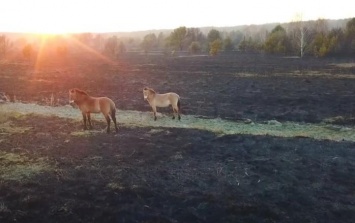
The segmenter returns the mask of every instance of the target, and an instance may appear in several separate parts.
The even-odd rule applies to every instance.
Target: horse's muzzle
[[[75,107],[76,104],[75,104],[74,100],[69,100],[69,105],[72,105],[70,106]]]

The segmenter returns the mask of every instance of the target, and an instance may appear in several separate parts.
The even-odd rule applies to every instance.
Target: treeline
[[[224,51],[261,52],[271,54],[299,56],[302,57],[306,55],[318,57],[333,56],[355,56],[355,17],[346,22],[345,26],[341,27],[330,28],[327,20],[321,19],[314,21],[297,21],[281,25],[276,25],[271,30],[263,28],[256,30],[242,30],[221,31],[215,28],[211,28],[208,32],[202,32],[200,28],[195,28],[179,27],[169,32],[150,33],[146,34],[140,38],[134,36],[130,37],[120,37],[114,34],[98,34],[86,33],[67,35],[55,35],[51,36],[33,35],[16,39],[11,39],[5,35],[0,35],[0,57],[6,56],[9,52],[14,51],[21,52],[24,57],[30,58],[40,50],[43,52],[50,52],[63,57],[70,53],[82,50],[93,50],[114,58],[118,57],[128,51],[138,51],[148,53],[157,52],[163,52],[168,54],[180,52],[195,54],[205,54],[216,55]]]
[[[182,27],[176,28],[165,40],[161,36],[157,37],[154,33],[146,35],[143,40],[141,45],[145,52],[156,50],[163,50],[167,48],[177,51],[185,50],[192,54],[201,53],[208,53],[211,55],[215,55],[222,51],[229,51],[262,52],[270,54],[275,54],[299,56],[309,55],[317,57],[334,56],[355,56],[355,17],[347,22],[345,28],[335,28],[329,29],[327,20],[321,19],[311,22],[296,21],[285,25],[277,25],[270,31],[264,29],[252,34],[244,33],[240,31],[222,32],[212,28],[205,36],[198,28],[190,28]]]

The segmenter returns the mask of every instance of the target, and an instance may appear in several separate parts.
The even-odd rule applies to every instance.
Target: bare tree
[[[0,35],[0,57],[5,57],[8,51],[9,51],[10,45],[10,40],[4,35]]]
[[[293,41],[299,52],[301,59],[304,55],[306,49],[310,43],[311,41],[311,30],[302,19],[302,15],[300,14],[301,15],[297,15],[295,20],[289,24],[289,32],[291,36],[291,41]]]

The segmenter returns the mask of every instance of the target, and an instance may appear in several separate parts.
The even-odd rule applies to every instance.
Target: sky
[[[291,22],[301,17],[303,21],[320,19],[342,19],[355,17],[355,1],[349,0],[326,1],[322,0],[251,0],[240,1],[234,0],[120,0],[1,0],[0,25],[0,32],[20,32],[53,33],[92,32],[121,32],[140,31],[156,29],[174,29],[181,26],[192,27],[205,27],[209,26],[216,27],[274,23]]]

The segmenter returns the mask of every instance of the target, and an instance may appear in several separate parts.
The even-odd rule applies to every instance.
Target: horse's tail
[[[116,112],[116,108],[114,107],[112,108],[111,109],[111,117],[115,117]]]
[[[114,102],[112,101],[111,100],[110,107],[110,112],[111,118],[114,118],[116,113],[116,107]]]
[[[111,100],[110,110],[111,108],[110,113],[111,117],[115,127],[116,132],[118,132],[118,130],[116,118],[116,107],[114,102],[112,101]]]
[[[115,117],[116,111],[116,107],[115,106],[111,106],[111,110],[110,113],[111,117]]]
[[[179,98],[177,102],[177,106],[179,111],[180,114],[181,112],[181,101],[180,103],[181,99]]]

